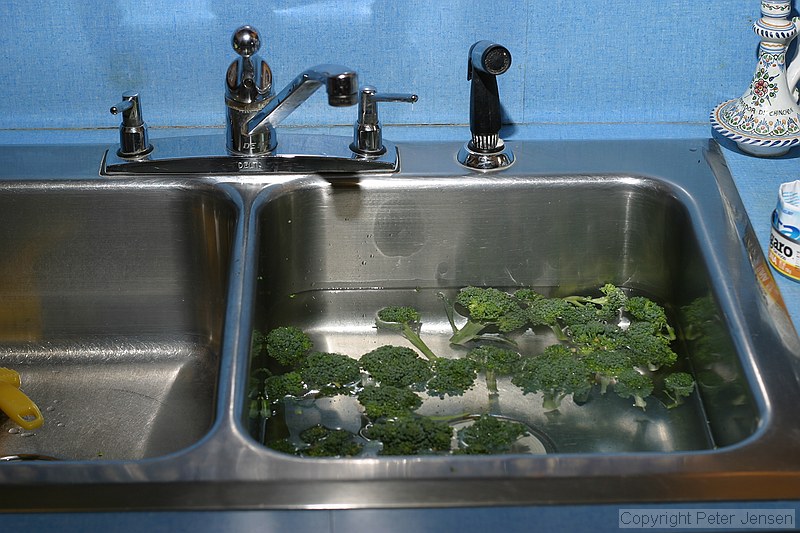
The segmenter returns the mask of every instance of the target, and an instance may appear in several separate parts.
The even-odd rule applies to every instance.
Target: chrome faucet
[[[325,85],[328,95],[328,104],[335,107],[352,106],[358,102],[358,84],[356,71],[339,65],[321,64],[304,71],[293,80],[276,96],[272,88],[272,74],[268,64],[256,54],[261,45],[257,30],[249,26],[242,26],[233,33],[232,46],[240,57],[232,63],[228,69],[226,79],[227,135],[227,150],[234,155],[256,156],[271,153],[277,146],[275,126],[288,116],[318,89]]]
[[[399,169],[399,152],[396,145],[383,139],[378,113],[378,102],[416,102],[418,96],[411,94],[378,93],[374,87],[366,86],[359,91],[356,71],[339,65],[323,64],[305,70],[276,95],[273,86],[273,76],[270,67],[257,53],[261,44],[258,32],[250,26],[241,26],[232,35],[232,46],[238,57],[227,68],[225,80],[226,130],[224,143],[219,135],[195,136],[187,144],[186,139],[172,138],[159,139],[157,149],[150,144],[136,93],[126,93],[122,102],[111,109],[112,113],[122,113],[119,147],[106,152],[101,165],[101,176],[125,176],[138,175],[247,176],[264,174],[295,173],[351,176],[358,173],[395,172]],[[323,85],[326,89],[329,105],[336,107],[358,105],[359,115],[354,127],[353,142],[348,144],[346,139],[328,135],[300,134],[281,134],[281,142],[277,140],[275,127]]]

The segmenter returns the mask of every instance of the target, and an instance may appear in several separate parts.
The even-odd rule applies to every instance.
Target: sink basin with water
[[[421,334],[434,352],[443,357],[464,357],[467,349],[449,345],[451,331],[439,294],[453,300],[458,289],[470,285],[498,287],[512,293],[515,288],[533,287],[546,296],[599,295],[597,288],[609,282],[645,295],[665,306],[682,332],[693,326],[684,322],[683,310],[707,301],[711,308],[701,339],[676,343],[681,368],[701,373],[701,394],[679,409],[670,410],[654,397],[644,412],[612,394],[594,394],[584,406],[565,401],[558,411],[544,412],[540,397],[526,396],[506,378],[499,381],[501,407],[491,414],[513,418],[547,436],[559,453],[628,452],[664,452],[712,449],[736,443],[753,434],[759,423],[758,409],[728,334],[717,318],[722,313],[713,301],[712,283],[687,209],[669,185],[646,176],[579,175],[543,177],[490,176],[467,179],[415,178],[402,182],[391,180],[362,181],[358,187],[312,184],[299,187],[264,204],[259,220],[260,248],[256,323],[264,332],[281,325],[297,326],[309,334],[316,350],[346,354],[356,358],[385,344],[412,345],[396,334],[375,328],[375,313],[386,305],[410,305],[420,310],[424,319]],[[419,414],[441,417],[490,412],[485,381],[481,378],[464,396],[426,397]],[[294,420],[297,432],[327,417],[342,426],[348,418],[358,431],[359,413],[343,398],[340,413],[309,405],[306,426]],[[537,354],[558,341],[547,327],[515,337],[521,354]]]
[[[14,509],[41,508],[325,508],[514,505],[557,503],[791,499],[800,497],[800,443],[794,408],[800,400],[798,342],[718,147],[711,141],[513,142],[516,163],[499,173],[466,171],[454,160],[461,143],[399,143],[400,172],[389,174],[264,174],[104,179],[96,175],[103,146],[71,150],[70,166],[39,160],[32,170],[27,147],[0,151],[0,244],[0,365],[20,371],[24,389],[44,410],[46,425],[24,437],[0,417],[1,454],[44,454],[60,460],[0,464],[0,506]],[[652,396],[645,412],[614,396],[593,395],[583,406],[566,401],[558,411],[544,412],[536,395],[522,395],[501,378],[498,415],[523,421],[542,444],[492,456],[361,456],[342,458],[311,458],[288,455],[265,446],[266,435],[285,431],[285,419],[253,420],[249,396],[259,364],[251,355],[253,333],[281,325],[301,326],[319,349],[357,357],[383,344],[404,344],[403,338],[374,328],[374,312],[388,304],[416,305],[424,315],[422,335],[439,355],[456,356],[438,292],[452,296],[461,286],[532,287],[551,295],[593,294],[608,281],[663,304],[678,332],[679,368],[693,373],[699,387],[685,405],[669,410]],[[323,419],[359,430],[361,414],[351,398],[292,406],[304,424]],[[480,381],[461,398],[427,398],[421,411],[434,414],[481,413],[487,409],[487,391]],[[539,330],[518,337],[521,348],[535,352],[554,340]],[[688,309],[704,310],[699,322]]]

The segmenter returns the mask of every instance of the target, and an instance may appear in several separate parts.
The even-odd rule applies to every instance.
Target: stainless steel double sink
[[[399,143],[400,170],[392,174],[164,176],[108,179],[97,174],[105,146],[0,147],[0,365],[20,372],[24,391],[39,404],[47,421],[41,428],[25,432],[0,415],[0,455],[35,459],[0,463],[0,509],[288,508],[412,507],[590,502],[787,499],[800,498],[799,344],[718,147],[709,140],[599,142],[515,142],[516,164],[500,173],[466,171],[455,160],[458,143]],[[371,457],[320,459],[294,457],[271,450],[252,436],[248,414],[252,332],[287,323],[305,328],[319,349],[359,354],[392,341],[373,327],[374,312],[388,301],[413,304],[426,311],[440,305],[435,293],[470,285],[505,287],[533,286],[560,295],[593,290],[607,281],[653,298],[666,306],[683,335],[677,350],[698,382],[698,394],[686,409],[627,410],[619,416],[599,403],[542,418],[541,426],[556,443],[552,453],[465,457]],[[448,322],[438,319],[424,325],[433,345],[446,349]],[[706,310],[701,328],[691,308]]]

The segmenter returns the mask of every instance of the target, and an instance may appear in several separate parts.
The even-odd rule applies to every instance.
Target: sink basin
[[[234,211],[221,194],[200,188],[193,190],[157,185],[117,184],[112,188],[86,182],[32,187],[24,183],[0,184],[0,246],[4,251],[0,266],[0,366],[11,367],[21,372],[24,392],[37,402],[47,422],[37,430],[23,431],[5,417],[0,417],[0,456],[15,454],[45,455],[64,460],[118,459],[135,460],[169,453],[195,442],[209,430],[213,422]]]
[[[38,159],[28,147],[0,149],[0,238],[0,364],[20,371],[24,391],[42,407],[46,425],[25,435],[0,416],[1,454],[43,454],[60,460],[0,463],[0,509],[360,508],[787,499],[800,498],[800,445],[795,412],[800,399],[800,345],[718,146],[711,140],[666,141],[514,142],[515,164],[499,173],[467,171],[454,160],[462,143],[400,143],[397,173],[177,175],[114,179],[98,177],[97,169],[106,147],[54,148]],[[439,355],[456,355],[438,292],[451,298],[461,286],[478,285],[512,290],[527,285],[548,295],[595,294],[607,282],[663,304],[677,331],[678,368],[692,373],[699,387],[683,406],[668,410],[656,392],[644,411],[613,395],[594,394],[582,405],[566,400],[558,411],[544,411],[537,395],[501,394],[502,415],[526,423],[542,446],[496,455],[297,457],[266,446],[269,436],[285,432],[290,421],[252,417],[250,395],[262,364],[251,352],[253,333],[288,324],[305,329],[318,349],[357,357],[382,345],[406,343],[401,337],[374,327],[374,313],[384,305],[415,305],[423,314],[422,336]],[[360,411],[351,396],[330,401],[297,403],[289,413],[305,415],[360,428]],[[449,399],[427,398],[421,410],[429,414],[479,413],[487,405],[487,390],[480,380],[467,394]],[[534,353],[554,341],[546,330],[518,336],[519,347]]]
[[[262,332],[283,325],[297,326],[310,335],[316,350],[345,354],[355,358],[386,344],[413,346],[394,332],[375,329],[376,312],[387,305],[411,305],[423,314],[421,336],[439,357],[464,358],[468,348],[448,345],[452,332],[439,294],[453,300],[459,288],[474,285],[500,288],[509,292],[528,286],[547,296],[599,295],[598,288],[609,282],[663,304],[682,333],[693,326],[684,322],[684,311],[708,303],[708,321],[703,326],[703,339],[675,343],[679,354],[679,369],[697,372],[702,393],[682,408],[671,410],[654,398],[644,412],[612,394],[594,395],[584,406],[564,401],[556,413],[542,410],[540,398],[525,395],[507,379],[500,381],[500,409],[492,414],[520,421],[547,440],[550,449],[559,453],[630,452],[665,452],[714,449],[738,443],[755,433],[761,418],[756,399],[724,325],[717,318],[723,314],[715,300],[711,273],[704,260],[702,238],[693,227],[686,197],[674,185],[643,175],[514,176],[512,171],[503,176],[439,178],[422,176],[396,180],[362,180],[357,187],[314,182],[299,186],[266,202],[259,216],[260,247],[256,325]],[[441,417],[488,412],[488,394],[482,380],[465,394],[442,399],[429,395],[417,413]],[[303,430],[328,417],[359,432],[360,413],[346,400],[338,407],[308,407],[307,424],[294,420],[290,429]],[[535,355],[558,340],[546,326],[514,338],[521,353]],[[280,425],[273,417],[267,424]]]

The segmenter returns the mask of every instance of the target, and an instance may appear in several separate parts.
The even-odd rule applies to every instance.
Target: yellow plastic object
[[[26,430],[31,430],[40,427],[44,421],[42,414],[36,404],[19,389],[21,382],[19,374],[15,371],[7,368],[0,368],[0,410],[4,412],[10,419]]]

